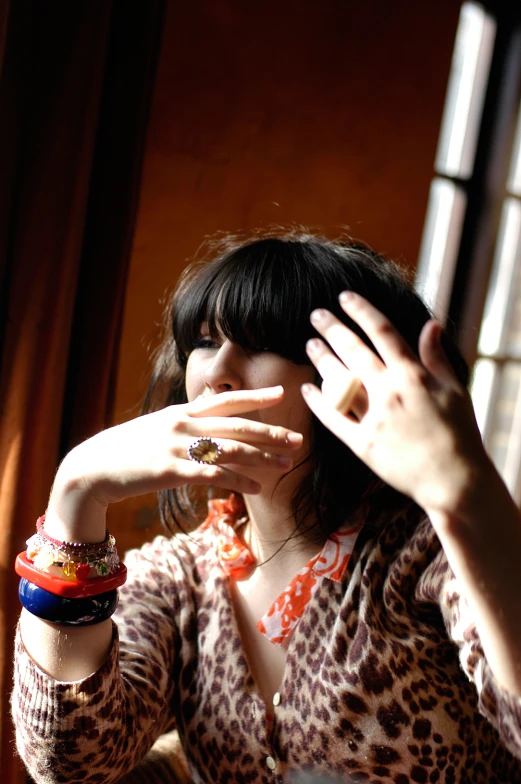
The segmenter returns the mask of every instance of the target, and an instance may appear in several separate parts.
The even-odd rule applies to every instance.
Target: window
[[[514,497],[521,504],[521,181],[521,152],[519,142],[521,134],[521,115],[520,111],[511,167],[507,185],[507,195],[503,202],[500,226],[492,270],[478,342],[478,357],[476,362],[472,390],[479,424],[487,448]]]
[[[478,422],[488,451],[517,501],[521,503],[521,76],[521,5],[507,9],[501,4],[466,2],[462,5],[437,153],[417,271],[416,287],[440,319],[454,325],[458,341],[470,364],[475,362],[472,392]]]

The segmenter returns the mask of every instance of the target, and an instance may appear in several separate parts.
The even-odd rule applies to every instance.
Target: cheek
[[[292,379],[291,388],[287,390],[288,398],[288,414],[289,426],[293,429],[302,433],[307,439],[311,432],[312,415],[310,410],[303,398],[300,390],[303,383],[314,382],[316,377],[315,368],[308,366],[300,366],[294,374]]]
[[[292,365],[289,369],[284,367],[285,373],[279,375],[277,382],[283,384],[285,391],[284,401],[273,408],[260,411],[261,420],[269,424],[280,424],[302,433],[306,436],[310,433],[312,418],[311,411],[304,401],[300,389],[303,383],[316,381],[316,373],[314,368],[310,366],[296,366]]]
[[[193,353],[189,356],[186,368],[185,381],[185,385],[187,396],[189,402],[193,400],[204,391],[204,372],[200,362],[196,361]]]

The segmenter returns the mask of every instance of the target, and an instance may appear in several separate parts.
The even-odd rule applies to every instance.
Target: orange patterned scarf
[[[358,535],[367,515],[368,508],[365,504],[358,512],[356,522],[341,527],[330,536],[319,553],[315,556],[302,568],[274,602],[257,624],[259,631],[276,645],[281,645],[288,640],[313,595],[324,578],[340,582],[344,575]],[[228,576],[238,576],[241,571],[255,564],[255,559],[249,549],[237,536],[236,529],[246,522],[246,511],[241,498],[233,494],[227,499],[216,499],[209,501],[209,514],[203,525],[203,529],[212,527],[215,534],[220,564]]]

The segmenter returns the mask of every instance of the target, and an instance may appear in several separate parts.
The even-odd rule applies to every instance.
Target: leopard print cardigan
[[[74,684],[55,681],[40,670],[27,654],[18,636],[12,704],[18,750],[36,783],[109,784],[147,764],[147,754],[159,736],[176,728],[186,761],[179,769],[189,770],[192,782],[279,784],[305,772],[349,782],[495,784],[521,782],[521,699],[504,692],[489,668],[467,604],[450,569],[431,524],[413,510],[379,525],[367,524],[360,535],[342,584],[325,579],[305,610],[289,642],[285,672],[270,719],[248,666],[235,620],[227,580],[218,563],[215,545],[208,530],[156,540],[126,555],[129,579],[121,591],[111,654],[101,670]],[[150,763],[146,782],[178,781],[174,767],[162,766],[160,754],[156,776]],[[167,767],[173,771],[171,780],[164,777]]]

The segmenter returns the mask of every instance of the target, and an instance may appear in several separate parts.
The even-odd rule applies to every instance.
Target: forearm
[[[57,681],[74,681],[82,679],[90,675],[102,666],[109,653],[112,639],[112,624],[110,620],[83,627],[62,626],[43,620],[23,609],[20,620],[21,638],[28,653],[38,666]],[[106,525],[106,508],[85,491],[80,471],[73,451],[67,457],[58,471],[51,493],[44,526],[46,534],[59,541],[78,542],[96,542],[104,540]]]
[[[85,782],[103,781],[107,783],[118,780],[132,765],[134,755],[142,756],[147,750],[137,746],[144,742],[148,748],[150,742],[129,732],[134,724],[126,720],[126,710],[134,711],[134,705],[128,707],[123,682],[119,674],[119,655],[117,638],[114,633],[114,643],[109,656],[103,667],[84,680],[61,682],[41,672],[24,649],[19,634],[16,643],[15,676],[11,701],[17,749],[33,780],[41,784],[57,784],[61,782],[78,780],[75,772],[82,771],[81,780]],[[122,744],[121,753],[114,756],[114,738],[120,738],[125,730],[129,740]],[[111,759],[108,765],[107,758],[110,753]]]
[[[499,683],[511,693],[521,696],[521,517],[519,511],[495,469],[490,463],[476,474],[456,505],[450,509],[426,509],[441,541],[449,562],[471,607],[486,657]]]
[[[180,648],[172,615],[177,594],[170,562],[161,565],[156,548],[152,543],[143,550],[132,551],[127,557],[128,581],[121,589],[121,601],[115,616],[118,624],[105,632],[101,625],[69,630],[62,635],[50,625],[34,626],[38,619],[24,618],[22,626],[29,620],[29,636],[37,627],[37,656],[33,651],[24,627],[19,631],[16,650],[14,686],[12,704],[19,752],[35,781],[49,784],[77,779],[78,766],[86,765],[85,782],[115,781],[139,763],[157,737],[173,719],[169,713],[173,698],[173,661]],[[28,644],[29,652],[21,645],[21,635]],[[186,611],[186,617],[193,617],[191,604]],[[179,565],[177,584],[184,573]],[[49,659],[42,663],[42,650]],[[180,595],[186,595],[186,589],[180,587]],[[33,658],[38,658],[39,668]]]
[[[76,628],[59,626],[42,620],[23,609],[20,619],[21,638],[28,653],[38,666],[57,681],[77,681],[87,677],[102,667],[110,652],[112,641],[112,622],[107,620],[95,625]]]

